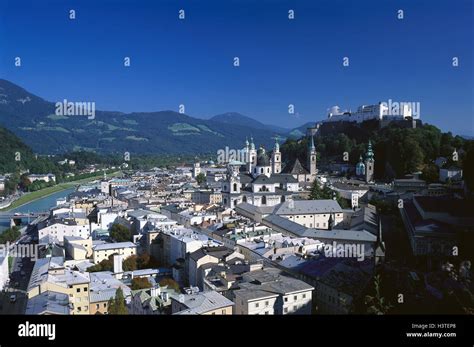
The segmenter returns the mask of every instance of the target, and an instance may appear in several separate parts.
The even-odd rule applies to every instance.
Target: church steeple
[[[274,149],[275,151],[279,152],[280,146],[279,148],[278,138],[275,138],[275,142]]]
[[[367,152],[365,156],[365,180],[367,183],[375,181],[374,180],[374,162],[375,162],[373,149],[372,148],[372,144],[370,140],[369,139]]]
[[[281,172],[281,156],[280,149],[278,141],[278,138],[275,138],[275,142],[274,149],[272,153],[272,173],[275,174],[280,174]]]
[[[310,174],[313,178],[315,177],[317,172],[316,161],[316,148],[315,148],[313,136],[310,135],[310,138],[308,142],[307,163],[307,168]]]
[[[309,150],[311,151],[315,151],[314,139],[313,136],[310,136],[310,140],[308,144]]]
[[[250,148],[251,150],[255,150],[255,145],[253,139],[253,138],[251,135],[250,142]]]
[[[374,159],[374,155],[371,142],[369,139],[368,145],[368,149],[366,155],[366,160],[371,159],[373,160]]]
[[[250,146],[248,151],[247,166],[247,172],[252,173],[255,167],[257,160],[257,151],[255,150],[255,146],[252,135],[250,138]]]

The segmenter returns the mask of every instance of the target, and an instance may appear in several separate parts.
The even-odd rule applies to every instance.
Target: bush
[[[132,280],[131,289],[134,290],[142,289],[146,289],[151,287],[151,284],[147,278],[137,277]]]
[[[173,289],[177,292],[180,292],[180,287],[178,283],[171,278],[163,278],[159,283],[160,286],[162,287],[166,286],[169,288]]]

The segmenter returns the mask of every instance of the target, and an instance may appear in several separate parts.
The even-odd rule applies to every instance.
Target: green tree
[[[0,244],[4,244],[8,242],[13,242],[19,238],[21,234],[20,230],[19,232],[19,227],[15,226],[11,227],[13,228],[9,228],[0,234]]]
[[[99,263],[88,268],[87,269],[88,272],[93,272],[108,271],[112,271],[113,269],[113,256],[115,255],[110,255],[108,258],[103,260]]]
[[[204,183],[206,181],[206,177],[204,173],[202,173],[202,172],[198,174],[195,179],[196,179],[197,183],[200,184]]]
[[[123,270],[126,271],[133,271],[137,270],[137,256],[135,255],[131,255],[123,261]]]
[[[425,166],[422,171],[422,176],[421,178],[429,183],[439,182],[438,181],[439,179],[438,168],[437,166],[431,163],[426,165]]]
[[[312,186],[309,198],[310,200],[314,200],[327,199],[327,192],[325,192],[323,188],[320,187],[320,185],[317,180],[315,180],[312,185]]]
[[[115,298],[113,298],[109,299],[108,304],[108,314],[117,315],[124,315],[128,314],[128,310],[125,304],[125,300],[123,292],[123,290],[119,287],[116,291]]]
[[[333,199],[335,199],[343,209],[350,208],[350,205],[348,201],[340,196],[340,194],[336,191],[331,190],[328,186],[324,186],[322,189],[319,184],[316,180],[313,183],[310,193],[309,200]]]
[[[120,242],[131,241],[132,239],[132,234],[130,230],[126,227],[120,224],[116,223],[112,225],[110,233],[110,237],[116,241],[116,242]]]
[[[367,313],[371,314],[382,315],[386,314],[392,309],[392,305],[388,303],[385,299],[381,294],[381,282],[380,275],[376,275],[374,279],[375,294],[374,296],[366,295],[365,299],[365,303],[367,306]]]

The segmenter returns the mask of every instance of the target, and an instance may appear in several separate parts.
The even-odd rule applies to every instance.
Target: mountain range
[[[128,113],[104,111],[96,111],[94,119],[86,116],[56,114],[55,103],[45,100],[6,80],[0,79],[0,124],[14,133],[38,154],[55,154],[81,150],[87,150],[102,153],[121,153],[126,152],[144,154],[179,154],[212,153],[227,146],[235,149],[242,148],[246,137],[253,136],[256,146],[263,145],[271,149],[276,135],[282,140],[288,137],[301,137],[305,132],[307,124],[295,129],[290,129],[264,124],[252,118],[233,112],[217,115],[208,119],[200,119],[170,110],[144,113]]]

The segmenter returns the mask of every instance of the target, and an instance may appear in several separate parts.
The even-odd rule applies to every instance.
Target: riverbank
[[[56,193],[70,188],[74,186],[90,182],[102,177],[102,174],[98,174],[98,175],[74,181],[62,183],[33,192],[25,194],[18,199],[14,201],[7,207],[0,209],[0,211],[4,212],[21,207],[21,206],[46,197]],[[110,177],[115,177],[118,173],[118,171],[107,175]]]

